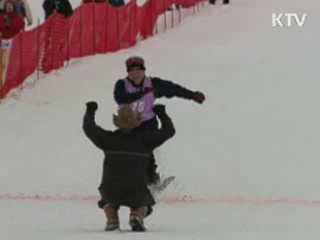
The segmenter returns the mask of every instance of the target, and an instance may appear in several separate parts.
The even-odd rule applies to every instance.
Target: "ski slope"
[[[319,236],[318,221],[320,215],[319,166],[320,120],[318,66],[320,33],[318,29],[320,5],[318,1],[269,0],[265,1],[233,0],[230,5],[208,5],[195,15],[186,14],[181,25],[139,43],[135,47],[110,54],[94,56],[72,60],[67,67],[46,75],[37,80],[35,76],[30,77],[22,90],[15,91],[7,98],[0,102],[0,213],[0,232],[4,239],[48,240],[63,239],[146,239],[150,240],[163,239],[185,240],[200,239],[238,239],[243,240],[298,239],[315,239]],[[103,128],[114,129],[111,119],[116,109],[112,93],[115,81],[125,76],[125,59],[132,55],[140,55],[145,58],[148,75],[157,76],[174,81],[193,90],[203,91],[207,98],[203,105],[180,99],[159,99],[158,103],[164,103],[175,124],[177,135],[155,152],[163,175],[175,175],[178,179],[161,196],[153,214],[145,222],[148,232],[144,234],[124,233],[105,233],[103,229],[105,220],[102,211],[96,207],[97,187],[100,182],[103,154],[90,143],[83,133],[81,127],[86,101],[96,100],[99,104],[96,120]],[[273,28],[271,19],[272,13],[308,13],[305,25],[301,27]],[[30,1],[35,19],[44,17],[39,1]],[[130,229],[127,221],[128,211],[121,208],[121,228]],[[72,4],[75,8],[80,1],[73,0]]]

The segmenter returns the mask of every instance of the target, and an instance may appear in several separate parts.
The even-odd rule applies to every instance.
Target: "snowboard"
[[[152,185],[150,186],[150,190],[152,194],[158,194],[162,192],[175,180],[175,176],[170,176],[165,178],[157,184]]]

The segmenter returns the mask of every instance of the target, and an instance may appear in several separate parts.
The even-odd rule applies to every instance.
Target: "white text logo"
[[[307,14],[301,14],[299,17],[299,14],[293,13],[283,13],[277,14],[273,13],[272,16],[272,26],[275,27],[290,27],[295,25],[299,27],[302,27],[305,23],[307,16]]]

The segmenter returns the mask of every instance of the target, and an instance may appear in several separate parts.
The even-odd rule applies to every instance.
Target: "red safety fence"
[[[25,79],[37,70],[41,70],[45,73],[61,68],[65,62],[72,58],[77,58],[102,53],[112,52],[131,47],[135,45],[137,40],[138,35],[144,39],[152,36],[157,19],[161,15],[173,4],[178,4],[182,7],[186,8],[197,5],[201,0],[147,0],[143,6],[137,6],[136,0],[133,0],[121,8],[115,8],[108,4],[96,4],[94,3],[84,4],[75,9],[73,14],[69,19],[59,14],[54,14],[46,21],[33,30],[22,33],[10,40],[3,40],[1,45],[0,68],[0,99],[5,97],[11,89],[15,88],[22,84]]]

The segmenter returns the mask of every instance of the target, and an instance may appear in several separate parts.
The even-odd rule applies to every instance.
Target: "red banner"
[[[69,28],[69,21],[63,16],[59,14],[54,14],[45,22],[43,28],[46,33],[45,43],[43,56],[40,68],[46,73],[52,70],[58,69],[63,66],[63,62],[67,59],[68,40]]]

